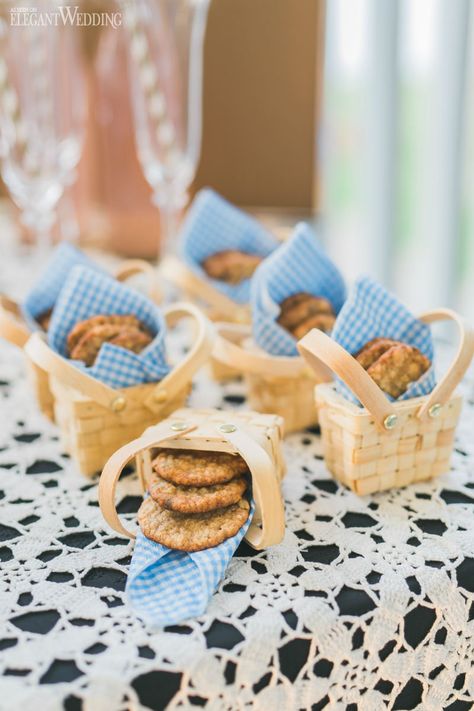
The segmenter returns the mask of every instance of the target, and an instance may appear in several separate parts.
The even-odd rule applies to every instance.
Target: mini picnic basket
[[[145,492],[153,476],[152,461],[159,448],[171,448],[227,452],[233,454],[240,454],[247,464],[251,474],[252,494],[255,504],[255,512],[245,539],[257,550],[280,542],[284,534],[284,508],[280,484],[286,470],[281,450],[282,422],[280,417],[273,415],[264,415],[253,412],[230,413],[209,409],[182,409],[157,425],[149,428],[137,439],[123,446],[108,460],[101,474],[99,486],[99,501],[102,512],[108,524],[119,534],[134,538],[134,534],[124,527],[118,515],[115,504],[116,485],[125,466],[134,459],[143,490]]]
[[[23,349],[32,333],[31,328],[24,318],[20,305],[6,296],[0,293],[0,336],[17,347]],[[26,359],[27,373],[35,394],[38,405],[43,414],[51,420],[54,420],[54,397],[51,391],[48,373],[31,360],[27,355]],[[151,299],[158,303],[162,298],[156,284],[156,274],[151,265],[141,260],[127,260],[115,271],[115,278],[122,282],[138,274],[144,274],[147,278],[147,290]]]
[[[177,304],[162,310],[169,328],[181,319],[191,317],[195,323],[194,344],[187,354],[160,382],[143,384],[120,389],[115,389],[80,370],[49,347],[39,332],[32,335],[25,347],[27,354],[37,366],[48,373],[54,401],[55,419],[61,430],[65,448],[74,458],[83,474],[91,475],[101,469],[104,463],[117,448],[141,434],[146,427],[159,421],[184,404],[189,393],[193,376],[207,359],[212,348],[213,330],[205,316],[194,306],[187,304]]]
[[[313,393],[315,384],[329,381],[332,377],[329,370],[321,363],[314,369],[309,367],[302,357],[294,356],[273,356],[258,348],[251,339],[251,326],[223,324],[217,324],[217,334],[213,352],[214,359],[235,369],[243,375],[247,388],[247,396],[250,407],[259,412],[276,414],[284,418],[285,426],[285,434],[318,424],[318,416]]]
[[[319,414],[326,465],[334,477],[361,495],[430,479],[446,472],[449,468],[456,426],[461,412],[462,398],[453,392],[470,364],[474,353],[474,334],[457,314],[445,308],[423,314],[419,319],[426,324],[444,320],[454,320],[461,335],[457,354],[448,372],[428,395],[392,403],[355,358],[323,332],[314,329],[299,342],[298,349],[313,368],[319,369],[322,363],[331,369],[353,392],[364,407],[352,403],[337,392],[334,384],[323,384],[316,387],[315,396]]]

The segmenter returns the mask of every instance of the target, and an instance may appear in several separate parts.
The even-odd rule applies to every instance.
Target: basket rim
[[[347,400],[342,394],[337,392],[336,387],[336,383],[323,383],[315,385],[315,396],[318,401],[322,400],[331,405],[342,409],[346,409],[351,416],[374,419],[373,415],[366,407],[358,405]],[[399,414],[405,410],[418,410],[429,399],[431,392],[426,395],[419,396],[405,400],[395,401],[391,403],[395,411]],[[462,394],[456,389],[450,396],[443,407],[454,400],[463,399]]]

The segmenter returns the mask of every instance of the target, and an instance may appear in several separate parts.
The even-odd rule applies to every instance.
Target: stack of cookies
[[[325,332],[331,331],[335,321],[335,316],[333,308],[331,304],[327,299],[304,292],[299,292],[288,297],[281,302],[280,307],[280,313],[277,322],[298,340],[299,340],[313,328],[317,328]]]
[[[411,383],[416,382],[431,366],[430,360],[417,348],[396,340],[378,337],[371,340],[360,350],[355,355],[356,359],[382,390],[394,398],[400,397],[408,388]]]
[[[236,250],[225,250],[216,253],[205,259],[202,265],[203,269],[210,278],[222,281],[232,285],[236,285],[251,277],[259,264],[264,259],[261,255],[251,254]]]
[[[93,366],[102,345],[107,342],[138,354],[154,339],[146,327],[133,315],[126,315],[112,314],[110,315],[97,315],[77,323],[67,337],[67,344],[68,354],[70,358],[83,361],[87,366]]]
[[[240,456],[222,452],[172,449],[162,449],[152,463],[155,476],[149,486],[149,495],[142,504],[138,513],[138,520],[143,534],[150,539],[172,549],[193,552],[216,546],[236,534],[248,519],[250,507],[248,500],[243,496],[247,488],[249,472],[246,462]]]

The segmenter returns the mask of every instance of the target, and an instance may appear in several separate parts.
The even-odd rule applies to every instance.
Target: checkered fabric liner
[[[143,383],[160,381],[170,370],[166,360],[165,340],[166,328],[162,313],[148,298],[116,281],[107,275],[84,266],[76,266],[71,271],[57,299],[48,332],[48,344],[61,355],[67,358],[67,336],[75,324],[95,315],[104,314],[133,314],[144,324],[155,337],[153,341],[138,355],[107,342],[103,344],[93,366],[87,367],[80,361],[72,361],[79,368],[91,376],[114,388],[123,388]]]
[[[71,269],[77,265],[84,265],[101,272],[101,268],[75,247],[67,243],[61,243],[54,251],[38,281],[28,295],[22,306],[23,314],[31,330],[37,330],[39,327],[36,319],[53,307],[64,283]]]
[[[153,627],[161,627],[178,623],[204,613],[211,597],[224,575],[231,558],[247,531],[254,512],[254,505],[252,501],[249,518],[237,534],[215,547],[194,553],[172,550],[148,539],[140,532],[138,533],[130,568],[126,590],[130,601],[138,617]]]
[[[433,342],[430,327],[414,317],[398,299],[379,284],[368,277],[362,277],[356,281],[346,302],[338,315],[331,337],[351,354],[356,353],[370,340],[379,336],[401,341],[416,347],[432,361],[434,356]],[[434,369],[432,366],[419,380],[411,384],[407,390],[398,400],[404,400],[428,394],[436,386]],[[336,389],[353,403],[360,404],[352,392],[340,379],[336,378]],[[388,399],[393,400],[388,394]]]
[[[211,282],[216,289],[240,304],[246,304],[249,300],[251,279],[247,279],[236,285],[231,285],[208,277],[201,266],[202,261],[216,252],[232,249],[236,249],[252,254],[267,256],[278,246],[277,240],[256,220],[230,203],[210,189],[203,189],[195,198],[184,223],[180,236],[182,259],[200,277]]]
[[[346,289],[343,278],[336,267],[325,253],[310,226],[305,223],[298,223],[290,239],[282,245],[262,264],[257,269],[252,280],[251,301],[253,322],[252,327],[254,339],[257,345],[271,355],[280,356],[298,356],[295,338],[276,322],[280,312],[279,304],[288,296],[301,292],[305,292],[328,299],[337,315],[343,304],[346,296]]]

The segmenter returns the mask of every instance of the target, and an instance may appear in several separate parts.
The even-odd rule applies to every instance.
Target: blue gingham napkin
[[[293,235],[257,268],[253,278],[251,290],[252,324],[253,337],[257,345],[271,355],[282,356],[297,356],[296,339],[275,321],[280,313],[280,303],[290,295],[300,292],[305,292],[328,299],[337,315],[343,304],[346,296],[345,283],[339,271],[323,250],[310,226],[305,223],[299,223],[295,228]]]
[[[247,279],[236,285],[227,284],[219,280],[210,279],[201,266],[202,261],[216,252],[232,249],[237,249],[252,254],[267,256],[278,246],[277,240],[256,220],[230,203],[210,189],[202,189],[195,198],[184,222],[180,236],[180,245],[183,261],[199,276],[211,282],[216,289],[241,305],[249,302],[250,284],[251,280]]]
[[[254,505],[252,501],[248,520],[236,534],[219,545],[202,551],[190,553],[173,550],[147,539],[140,531],[137,536],[126,588],[129,599],[138,616],[149,625],[159,627],[178,623],[204,613],[211,597],[224,575],[231,558],[249,528],[254,511]]]
[[[154,336],[153,341],[138,355],[118,346],[107,343],[103,344],[93,366],[87,367],[80,361],[71,361],[90,375],[116,389],[144,383],[159,381],[168,373],[169,369],[166,358],[165,341],[166,329],[163,317],[159,309],[145,296],[131,289],[105,274],[83,266],[75,266],[70,272],[56,301],[48,333],[48,344],[62,356],[67,357],[67,336],[75,324],[95,315],[104,314],[133,314],[145,325]]]
[[[77,248],[67,243],[62,243],[57,246],[43,272],[37,282],[28,294],[22,306],[23,315],[31,330],[37,330],[39,326],[36,319],[53,307],[64,283],[71,269],[77,265],[84,265],[101,272],[103,270]]]
[[[418,348],[426,356],[433,362],[434,350],[430,327],[414,317],[399,300],[378,283],[368,277],[362,277],[357,280],[338,316],[331,337],[350,353],[355,354],[370,340],[377,337],[384,337],[398,340]],[[433,365],[419,380],[411,384],[397,400],[402,400],[425,395],[435,387],[435,375]],[[354,394],[340,379],[336,377],[336,387],[340,393],[353,402],[360,404]],[[388,394],[388,399],[393,400]]]

